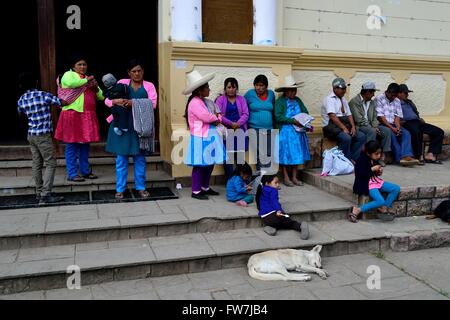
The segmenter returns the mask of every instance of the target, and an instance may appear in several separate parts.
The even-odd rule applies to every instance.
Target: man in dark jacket
[[[438,155],[442,153],[442,147],[444,136],[444,131],[436,126],[427,123],[422,119],[416,106],[412,100],[408,99],[410,93],[412,92],[405,83],[400,86],[400,92],[398,97],[401,101],[402,109],[403,111],[402,126],[410,132],[412,145],[415,158],[420,159],[421,163],[433,163],[442,164],[442,162],[437,159]],[[424,158],[423,151],[423,134],[426,134],[430,136],[430,146],[429,151]]]

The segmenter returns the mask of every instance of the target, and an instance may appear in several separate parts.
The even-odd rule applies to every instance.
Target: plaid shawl
[[[150,152],[154,152],[155,128],[155,123],[153,105],[151,99],[132,99],[133,105],[132,107],[133,113],[134,128],[137,133],[139,137],[140,145],[140,149]]]

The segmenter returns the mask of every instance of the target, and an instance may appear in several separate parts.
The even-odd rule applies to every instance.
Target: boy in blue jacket
[[[231,179],[227,183],[227,200],[235,203],[239,206],[246,207],[254,201],[252,194],[251,196],[252,187],[245,182],[252,176],[252,168],[247,164],[242,165],[238,165],[235,170]]]

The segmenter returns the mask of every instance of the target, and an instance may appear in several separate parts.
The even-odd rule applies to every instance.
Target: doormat
[[[148,189],[151,198],[145,199],[140,199],[137,190],[126,190],[125,195],[123,200],[116,200],[115,197],[116,191],[114,190],[83,192],[59,193],[56,195],[64,197],[64,201],[53,204],[40,204],[35,195],[30,195],[8,196],[0,197],[0,210],[7,210],[33,208],[37,208],[61,206],[67,206],[82,205],[97,204],[120,203],[126,203],[152,201],[171,200],[180,198],[169,188],[167,187]]]

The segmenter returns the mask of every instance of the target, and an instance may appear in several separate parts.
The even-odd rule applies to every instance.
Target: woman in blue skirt
[[[308,110],[303,103],[297,96],[297,89],[301,86],[291,75],[285,78],[285,84],[281,87],[276,89],[276,92],[283,92],[282,96],[278,98],[275,104],[275,128],[280,130],[279,135],[279,148],[278,163],[283,167],[284,183],[287,187],[301,186],[304,184],[298,178],[298,166],[305,164],[305,162],[310,160],[309,143],[307,135],[308,129],[302,126],[294,117],[302,113],[308,114]]]

